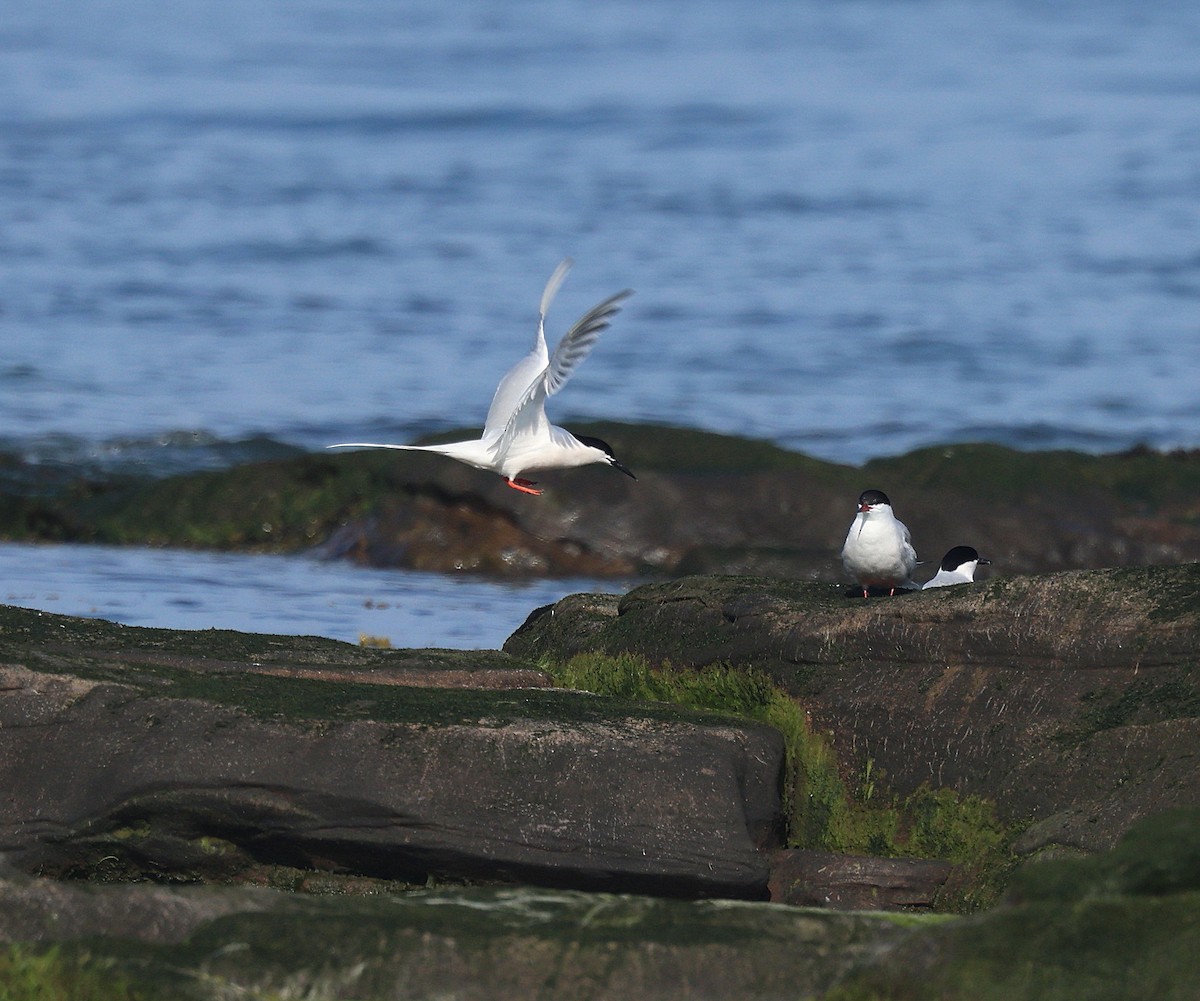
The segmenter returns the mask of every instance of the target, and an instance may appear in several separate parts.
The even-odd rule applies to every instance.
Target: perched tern
[[[565,468],[602,462],[635,479],[634,474],[615,457],[609,444],[597,438],[575,435],[549,422],[545,413],[546,399],[558,393],[588,354],[632,290],[624,290],[602,301],[582,316],[562,338],[551,357],[548,352],[544,328],[547,311],[572,262],[567,258],[554,270],[543,291],[534,346],[528,355],[515,364],[500,381],[488,411],[481,439],[426,446],[376,443],[343,443],[326,447],[382,448],[433,452],[500,475],[511,488],[528,494],[541,495],[534,482],[518,475],[526,471]]]
[[[907,526],[895,518],[888,496],[879,490],[866,490],[859,496],[856,516],[851,525],[841,553],[844,570],[862,587],[864,599],[870,587],[888,588],[893,596],[898,588],[920,589],[910,576],[918,563]]]
[[[923,585],[923,589],[933,588],[973,582],[975,571],[978,565],[989,565],[991,560],[981,557],[975,548],[968,546],[956,546],[948,551],[942,560],[937,574]]]

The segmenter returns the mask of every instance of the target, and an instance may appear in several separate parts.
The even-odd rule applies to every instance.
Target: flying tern
[[[907,527],[895,518],[889,498],[879,490],[866,490],[859,496],[856,516],[851,525],[841,553],[843,566],[848,575],[860,585],[866,598],[870,587],[888,588],[893,596],[897,589],[919,589],[910,577],[918,562]]]
[[[532,350],[505,374],[494,393],[481,438],[435,445],[413,445],[351,442],[327,446],[331,448],[382,448],[434,452],[502,476],[509,487],[528,494],[541,495],[534,482],[519,475],[528,471],[574,467],[603,462],[636,480],[634,474],[616,458],[610,446],[599,438],[575,435],[549,422],[545,413],[546,400],[560,391],[588,354],[632,290],[624,290],[605,299],[583,315],[562,338],[550,357],[545,337],[545,320],[548,309],[572,263],[568,258],[560,263],[546,284],[541,300],[537,330]]]

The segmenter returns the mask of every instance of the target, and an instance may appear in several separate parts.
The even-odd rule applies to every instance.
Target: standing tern
[[[326,447],[383,448],[432,452],[447,456],[477,468],[498,473],[511,488],[528,494],[541,495],[534,482],[518,475],[526,471],[575,467],[602,462],[635,479],[634,474],[615,457],[609,444],[595,437],[577,436],[549,422],[544,411],[546,400],[560,391],[584,359],[632,291],[627,289],[607,298],[583,315],[562,338],[551,357],[548,352],[544,326],[549,306],[573,262],[569,258],[560,263],[548,281],[542,295],[536,336],[532,351],[509,370],[498,385],[489,408],[481,438],[436,445],[411,445],[372,443],[343,443]]]
[[[864,599],[870,587],[888,588],[891,595],[898,589],[920,589],[910,578],[918,562],[908,528],[895,518],[888,496],[879,490],[866,490],[859,496],[856,516],[851,525],[841,553],[844,570],[862,587]]]
[[[968,546],[956,546],[949,550],[943,558],[937,574],[923,585],[923,589],[933,588],[973,582],[975,571],[978,565],[989,565],[991,560],[981,557],[975,548]]]

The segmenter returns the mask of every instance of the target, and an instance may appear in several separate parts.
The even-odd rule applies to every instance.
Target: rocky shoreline
[[[65,983],[60,996],[76,998],[681,998],[1191,998],[1200,900],[1200,575],[1194,456],[1024,456],[984,447],[935,450],[854,471],[752,444],[656,428],[620,449],[642,478],[635,498],[619,480],[585,470],[533,508],[448,463],[404,474],[373,456],[310,457],[210,474],[2,499],[0,525],[7,536],[245,547],[312,547],[408,565],[434,552],[486,572],[652,570],[652,581],[623,595],[573,595],[531,614],[500,651],[384,650],[303,637],[143,629],[0,606],[0,942],[0,980]],[[865,476],[884,487],[892,474],[914,485],[900,513],[920,538],[969,539],[998,562],[996,577],[973,585],[864,601],[838,583],[832,549]],[[1062,570],[1119,553],[1121,567]]]
[[[546,494],[535,501],[506,488],[498,479],[436,456],[371,452],[309,455],[157,480],[53,478],[38,492],[19,467],[0,479],[0,538],[176,546],[281,552],[307,550],[376,566],[498,577],[571,576],[622,579],[721,573],[835,581],[842,579],[838,553],[858,495],[867,486],[886,490],[910,530],[929,577],[948,548],[969,543],[994,560],[994,576],[1106,567],[1180,563],[1200,559],[1200,452],[1162,454],[1142,449],[1103,457],[1070,452],[1025,453],[994,445],[948,445],[852,467],[820,461],[758,441],[658,426],[595,424],[575,428],[611,442],[640,478],[636,483],[597,467],[545,475]]]
[[[614,997],[617,986],[672,998],[679,978],[708,977],[729,997],[778,997],[789,981],[802,997],[957,997],[921,993],[917,972],[990,996],[959,953],[982,925],[1012,932],[1012,912],[1034,907],[1063,922],[1073,907],[1052,888],[1090,878],[1108,856],[1152,877],[1109,900],[1124,916],[1167,898],[1186,915],[1200,913],[1200,782],[1195,768],[1200,697],[1192,676],[1200,619],[1200,567],[1189,565],[1018,578],[864,603],[829,585],[732,577],[692,577],[615,596],[575,596],[535,613],[500,652],[384,651],[310,638],[138,629],[14,608],[0,608],[0,785],[9,791],[0,829],[2,933],[27,963],[50,941],[66,947],[75,975],[104,958],[148,996],[220,997],[230,983],[267,997],[297,971],[257,955],[228,961],[228,936],[314,935],[331,921],[388,940],[391,958],[314,954],[301,979],[380,998],[423,996],[431,981],[455,970],[457,997],[525,995],[543,962],[569,970],[575,997]],[[746,679],[803,708],[802,740],[746,715],[546,687],[583,665],[593,678],[715,677],[732,704]],[[597,908],[622,929],[620,953],[635,979],[603,973],[578,945]],[[929,913],[945,906],[979,908],[978,888],[1000,876],[1008,891],[966,925]],[[556,934],[529,931],[527,910],[550,910],[575,930],[568,959]],[[461,920],[490,907],[507,918],[463,946]],[[516,936],[536,959],[501,976],[494,966]],[[664,897],[685,944],[653,946]],[[382,988],[405,954],[413,988]],[[1175,948],[1152,962],[1187,978]],[[727,955],[721,946],[748,934],[760,947]],[[929,914],[927,923],[883,917],[880,908]],[[711,898],[748,901],[735,913],[701,904]],[[606,924],[593,948],[612,953],[615,931]],[[876,993],[838,995],[860,980]],[[811,946],[798,971],[794,945]],[[402,916],[381,901],[408,901]],[[194,979],[176,983],[181,962]]]

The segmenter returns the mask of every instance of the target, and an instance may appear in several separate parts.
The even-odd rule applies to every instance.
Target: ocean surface
[[[252,555],[100,546],[0,544],[0,603],[64,614],[93,616],[133,625],[188,629],[225,629],[282,635],[319,635],[354,643],[386,640],[392,647],[496,649],[525,621],[531,611],[576,591],[625,591],[621,583],[566,579],[501,584],[473,578],[373,569],[297,556]]]
[[[552,340],[589,306],[625,286],[637,292],[565,391],[551,402],[551,417],[657,421],[758,437],[847,463],[945,441],[988,440],[1025,448],[1200,447],[1200,5],[1154,0],[1036,3],[1031,0],[667,0],[459,2],[372,0],[52,0],[7,6],[0,22],[0,458],[63,470],[165,472],[214,467],[345,440],[394,440],[481,422],[499,375],[530,346],[542,284],[563,256],[577,262],[549,316]],[[14,593],[69,590],[50,576],[49,559],[15,560]],[[96,566],[96,587],[111,586],[108,554]],[[196,571],[210,593],[222,575]],[[156,624],[185,623],[180,607]]]

